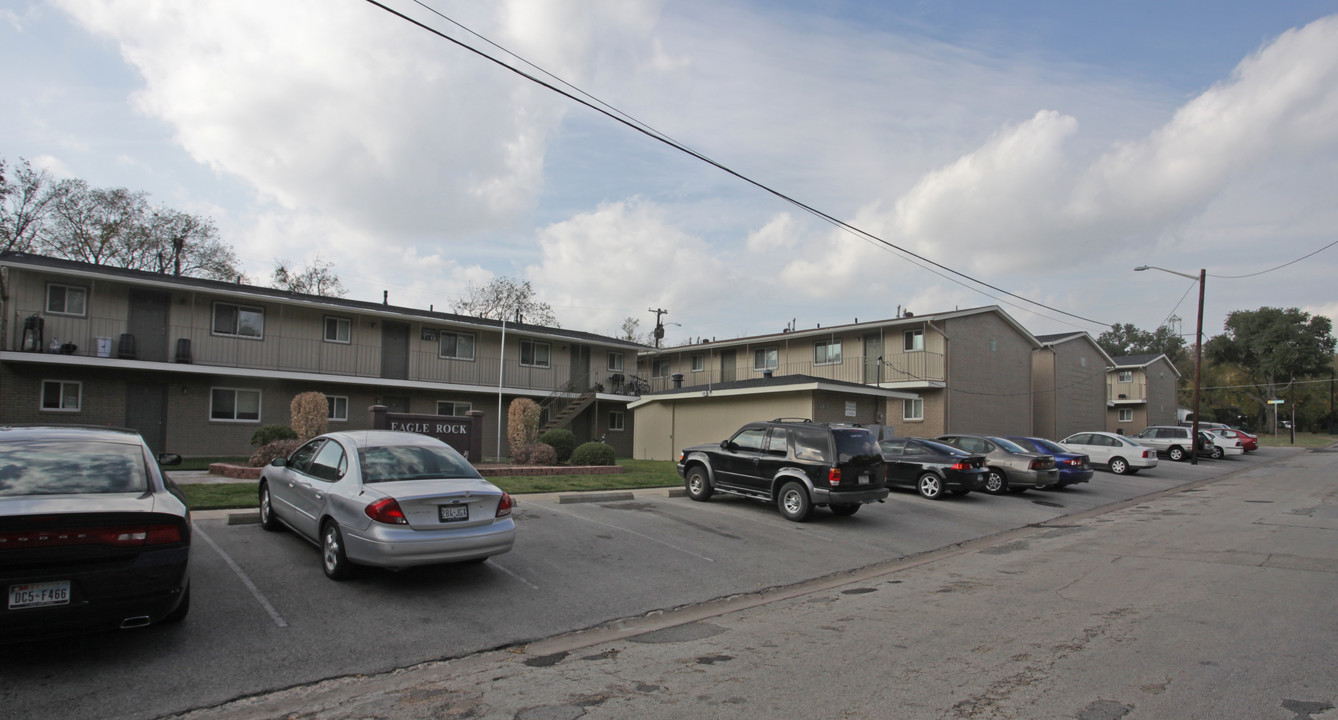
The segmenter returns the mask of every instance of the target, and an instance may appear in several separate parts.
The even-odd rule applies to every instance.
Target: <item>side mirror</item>
[[[161,466],[173,466],[181,464],[183,459],[181,455],[173,453],[164,453],[158,453],[158,461]]]
[[[275,458],[271,461],[270,465],[276,467],[282,467],[286,466],[286,457],[281,456]]]
[[[732,444],[729,440],[721,441],[720,446],[723,450],[727,450],[727,451],[732,449]]]

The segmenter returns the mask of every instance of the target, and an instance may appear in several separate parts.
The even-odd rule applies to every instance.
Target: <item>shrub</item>
[[[532,400],[525,398],[519,398],[512,401],[508,410],[508,424],[507,435],[513,459],[519,450],[537,442],[538,438],[538,428],[541,412],[539,405]]]
[[[554,465],[557,461],[557,455],[555,449],[550,445],[541,442],[528,447],[529,463],[535,465]]]
[[[571,464],[596,466],[601,465],[612,465],[616,464],[615,454],[613,448],[603,443],[595,442],[588,442],[576,447],[571,456]]]
[[[290,427],[286,425],[268,425],[260,428],[253,435],[250,442],[254,447],[260,447],[276,440],[297,439],[297,433]]]
[[[286,457],[303,444],[299,439],[279,439],[265,444],[255,451],[248,461],[251,467],[263,467],[279,456]]]
[[[576,445],[575,436],[570,430],[559,428],[547,431],[539,437],[539,442],[551,446],[556,454],[556,462],[568,462]]]
[[[328,427],[328,401],[323,393],[316,391],[310,391],[296,395],[290,405],[291,426],[300,441],[304,442],[324,433]]]

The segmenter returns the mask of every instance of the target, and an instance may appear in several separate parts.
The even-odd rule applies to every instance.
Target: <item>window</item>
[[[840,340],[831,340],[829,341],[816,341],[814,347],[814,363],[818,365],[829,364],[838,364],[842,362],[842,345]]]
[[[754,371],[760,371],[769,369],[774,370],[778,367],[778,348],[774,347],[768,348],[760,348],[754,351]]]
[[[520,364],[526,366],[545,368],[549,367],[550,359],[550,344],[527,340],[521,340],[520,351],[521,355]]]
[[[738,432],[730,442],[740,450],[759,452],[763,449],[766,433],[766,428],[747,428]]]
[[[345,474],[348,464],[346,453],[340,444],[334,441],[329,441],[324,444],[313,458],[307,473],[316,478],[334,483]]]
[[[924,414],[923,403],[923,399],[919,398],[913,399],[903,399],[903,420],[923,420]]]
[[[788,434],[786,428],[773,427],[768,438],[766,449],[767,454],[785,457],[788,453]]]
[[[620,411],[611,411],[609,417],[608,430],[619,432],[624,431],[624,412]]]
[[[351,322],[348,318],[329,317],[325,317],[324,341],[327,342],[347,344],[351,343]]]
[[[924,348],[923,330],[912,330],[904,332],[904,339],[903,348],[905,352],[918,351],[922,351]]]
[[[264,322],[264,313],[263,308],[223,303],[215,303],[213,317],[213,333],[217,335],[234,336],[259,339],[263,338]]]
[[[704,371],[705,355],[701,353],[691,355],[691,372],[699,372]]]
[[[260,417],[260,403],[261,395],[260,390],[221,388],[212,388],[211,397],[210,419],[222,421],[246,421],[250,422],[259,421]]]
[[[671,364],[669,360],[664,358],[657,358],[652,361],[652,377],[657,377],[661,378],[669,376]]]
[[[1132,383],[1133,379],[1133,372],[1130,370],[1123,370],[1118,372],[1117,377],[1117,382],[1124,383]]]
[[[1118,421],[1123,423],[1132,422],[1133,420],[1133,410],[1130,408],[1123,408],[1118,410]]]
[[[81,382],[49,380],[42,383],[41,411],[51,411],[76,412],[81,409]]]
[[[439,336],[439,357],[466,360],[473,360],[475,356],[475,337],[471,334],[465,334],[442,331]]]
[[[348,421],[348,398],[345,396],[332,396],[326,395],[328,411],[327,419],[331,421]]]
[[[455,401],[438,401],[436,414],[440,416],[465,416],[468,412],[472,410],[472,403]]]
[[[607,370],[614,372],[622,372],[624,367],[623,362],[623,354],[620,352],[614,352],[610,351],[607,355],[608,364],[607,365]]]
[[[46,312],[53,314],[81,316],[86,315],[86,289],[82,287],[53,284],[48,284],[47,291]]]

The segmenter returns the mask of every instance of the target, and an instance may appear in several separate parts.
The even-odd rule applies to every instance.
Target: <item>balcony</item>
[[[839,362],[817,364],[809,361],[791,362],[782,361],[773,371],[773,376],[801,375],[860,384],[876,384],[946,382],[943,354],[928,352],[892,353],[885,358],[880,371],[875,360],[867,368],[863,358],[846,358]],[[684,373],[683,388],[694,388],[718,385],[727,380],[723,379],[717,357],[714,367],[694,372],[674,366],[670,373]],[[641,377],[648,379],[649,388],[645,392],[657,392],[673,389],[672,377],[650,377],[650,364],[642,363],[640,367]],[[740,381],[764,377],[764,370],[739,367],[728,381]]]
[[[1134,404],[1142,404],[1147,402],[1147,390],[1145,381],[1136,381],[1132,382],[1107,382],[1107,405]]]

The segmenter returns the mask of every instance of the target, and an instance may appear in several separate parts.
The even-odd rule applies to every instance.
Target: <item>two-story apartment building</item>
[[[1076,432],[1097,430],[1106,428],[1107,372],[1115,362],[1086,331],[1036,336],[1042,346],[1033,353],[1033,426],[1035,435],[1055,440],[1062,439]]]
[[[795,331],[727,340],[709,340],[672,348],[642,351],[637,372],[650,386],[633,408],[639,414],[662,413],[667,403],[710,402],[719,408],[734,407],[734,414],[752,420],[763,418],[770,409],[762,402],[770,396],[756,386],[732,395],[735,399],[722,405],[719,390],[739,390],[736,384],[771,377],[778,390],[787,377],[803,378],[802,384],[823,380],[884,390],[871,412],[857,412],[858,421],[889,425],[896,434],[931,437],[949,431],[1020,435],[1033,433],[1032,355],[1042,344],[998,306],[978,308]],[[699,433],[685,427],[675,439],[678,446],[721,439],[715,426],[702,425]],[[660,440],[638,432],[634,438],[634,456],[661,457]],[[673,387],[678,374],[681,387]]]
[[[1150,425],[1177,425],[1177,393],[1180,373],[1165,354],[1144,354],[1113,358],[1113,366],[1107,377],[1107,402],[1106,429],[1110,432],[1136,433]]]
[[[71,423],[125,426],[140,430],[153,448],[195,456],[249,455],[251,435],[262,425],[289,423],[291,398],[312,389],[326,394],[331,429],[370,428],[369,406],[384,405],[392,411],[453,416],[476,410],[484,413],[484,457],[507,455],[505,417],[512,398],[526,397],[567,411],[562,419],[580,442],[604,436],[620,455],[630,454],[633,423],[626,406],[634,397],[612,380],[634,367],[641,345],[595,334],[337,298],[297,294],[269,288],[112,268],[21,253],[0,254],[4,277],[0,339],[0,423]]]

